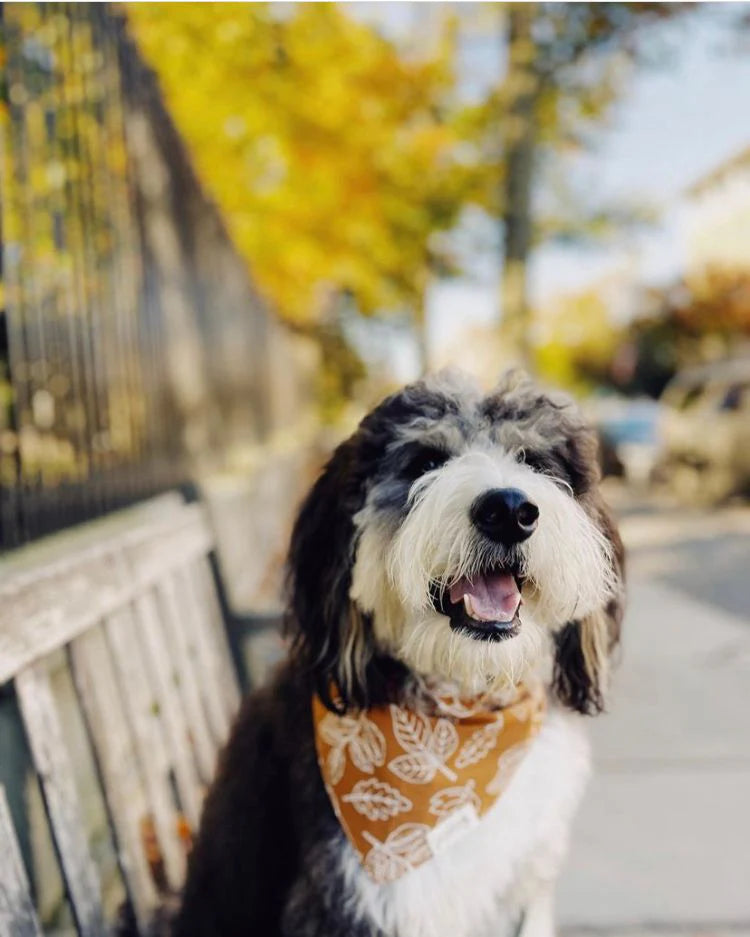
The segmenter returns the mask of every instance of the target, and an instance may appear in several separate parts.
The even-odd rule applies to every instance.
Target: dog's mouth
[[[437,610],[448,617],[452,629],[478,640],[499,641],[515,636],[520,630],[519,610],[522,603],[521,589],[523,585],[523,579],[516,567],[495,565],[471,578],[463,577],[448,585],[437,586],[433,591],[432,598]]]

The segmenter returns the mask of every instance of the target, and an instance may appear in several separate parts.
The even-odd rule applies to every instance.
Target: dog
[[[597,714],[604,705],[611,656],[618,642],[624,595],[623,549],[615,524],[600,495],[596,437],[571,399],[541,390],[526,376],[512,371],[487,395],[465,376],[448,372],[413,383],[384,400],[335,451],[297,514],[289,555],[289,656],[269,685],[252,693],[241,709],[206,802],[175,927],[175,937],[378,937],[550,937],[554,932],[553,890],[566,850],[568,830],[589,773],[589,753],[581,714]],[[401,811],[420,820],[393,827],[393,835],[373,834],[384,816]],[[513,769],[486,786],[472,772],[478,762]],[[494,748],[510,725],[524,738],[499,757]],[[345,770],[352,770],[349,793],[336,797]],[[464,742],[458,737],[466,721],[474,726]],[[541,704],[529,688],[543,684]],[[386,748],[403,745],[389,762]],[[414,807],[422,789],[431,797]],[[361,837],[374,846],[365,856]]]

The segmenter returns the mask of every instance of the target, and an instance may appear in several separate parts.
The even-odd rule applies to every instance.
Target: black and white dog
[[[554,934],[553,888],[564,855],[569,826],[588,774],[589,756],[580,716],[601,711],[610,655],[618,640],[623,598],[623,557],[619,536],[599,493],[595,436],[569,399],[543,393],[527,378],[514,372],[487,396],[462,375],[442,374],[411,385],[383,401],[335,452],[300,510],[291,541],[289,624],[293,638],[291,655],[270,686],[253,693],[243,706],[207,800],[175,933],[180,937],[496,937],[521,931],[525,937]],[[418,711],[438,692],[497,700],[533,675],[542,675],[549,689],[545,720],[503,796],[458,845],[395,881],[379,885],[368,876],[340,826],[321,778],[313,735],[310,700],[315,692],[332,709],[360,712],[388,703]]]

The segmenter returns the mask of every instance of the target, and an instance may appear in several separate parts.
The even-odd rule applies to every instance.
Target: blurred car
[[[688,369],[678,374],[667,386],[662,396],[663,412],[660,428],[662,447],[659,463],[659,474],[682,499],[703,502],[715,502],[737,493],[750,491],[750,357]]]
[[[603,475],[621,477],[636,484],[646,483],[651,477],[658,455],[658,430],[660,407],[658,402],[648,399],[628,399],[620,397],[605,397],[589,403],[587,410],[598,433],[600,445],[600,459]]]

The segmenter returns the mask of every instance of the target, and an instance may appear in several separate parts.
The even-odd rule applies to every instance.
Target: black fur
[[[603,712],[605,703],[602,688],[596,674],[589,673],[584,661],[580,621],[574,621],[567,624],[555,637],[556,651],[555,655],[552,686],[559,700],[565,705],[585,715],[595,715]],[[610,600],[605,608],[598,614],[603,615],[608,632],[608,649],[611,655],[619,644],[621,625],[624,614],[625,559],[624,548],[616,525],[597,491],[591,490],[582,502],[612,544],[615,570],[620,586],[619,593]]]
[[[339,867],[341,852],[349,847],[334,815],[318,771],[311,727],[311,683],[295,666],[287,664],[272,685],[253,694],[242,707],[205,804],[199,835],[189,862],[189,872],[182,905],[174,927],[174,937],[385,937],[356,921],[342,900],[346,890]]]
[[[388,687],[407,678],[406,670],[394,660],[377,654],[373,639],[371,622],[351,605],[349,594],[356,545],[353,519],[364,503],[369,484],[398,465],[402,479],[393,486],[390,495],[399,508],[406,502],[411,478],[405,477],[416,447],[407,443],[396,453],[390,451],[400,427],[417,420],[434,421],[458,411],[458,402],[417,383],[388,398],[364,418],[356,433],[338,447],[301,507],[292,535],[289,559],[288,591],[290,599],[287,629],[294,641],[295,653],[312,676],[314,685],[325,705],[335,711],[365,707],[388,696]],[[342,650],[351,627],[358,627],[364,647],[359,659],[368,661],[363,673],[346,666]],[[330,694],[335,682],[339,704]]]
[[[332,680],[337,683],[342,699],[342,711],[352,705],[363,706],[367,704],[366,687],[345,680],[342,666],[342,644],[350,627],[349,615],[353,613],[349,600],[354,544],[353,517],[363,504],[365,476],[359,466],[360,460],[356,438],[339,446],[302,506],[292,535],[289,560],[289,582],[290,602],[287,626],[294,636],[296,653],[313,679],[316,689],[327,706],[335,708],[330,693]],[[375,652],[369,621],[362,619],[362,638],[367,644],[367,657],[372,658]]]
[[[572,620],[555,635],[556,649],[553,674],[553,685],[558,698],[566,705],[584,715],[594,715],[603,711],[604,701],[601,689],[597,681],[592,677],[585,664],[581,640],[581,622]]]

